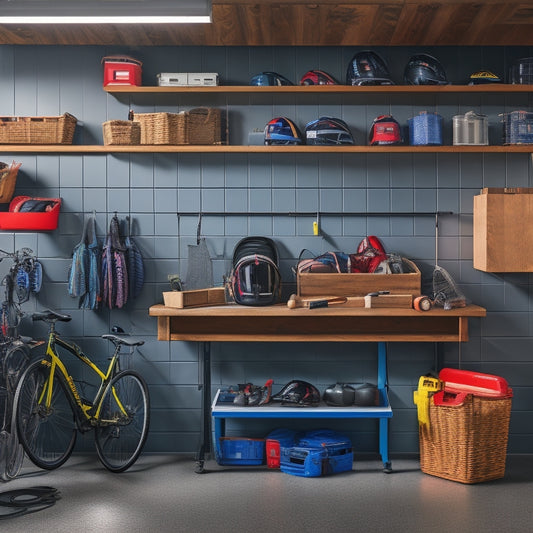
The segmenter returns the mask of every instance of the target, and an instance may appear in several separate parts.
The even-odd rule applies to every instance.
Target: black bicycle
[[[19,442],[16,429],[16,422],[13,409],[15,392],[19,378],[31,359],[31,349],[41,344],[28,337],[18,335],[18,327],[23,314],[20,305],[28,300],[31,292],[39,292],[42,275],[42,267],[29,248],[24,248],[14,253],[6,252],[0,249],[0,261],[10,257],[13,261],[8,272],[2,280],[2,284],[5,288],[3,300],[0,309],[0,469],[0,480],[8,481],[16,477],[20,471],[24,457],[24,451]]]

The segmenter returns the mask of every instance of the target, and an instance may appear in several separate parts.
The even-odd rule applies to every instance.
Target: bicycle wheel
[[[50,373],[50,368],[37,361],[30,365],[24,373],[17,387],[14,403],[19,439],[30,460],[38,467],[49,470],[59,467],[69,458],[75,444],[77,433],[75,422],[66,387],[56,372],[54,375],[51,402],[48,408],[44,405],[45,395],[48,389],[48,380]]]
[[[143,378],[136,371],[126,370],[116,375],[107,387],[100,404],[97,425],[95,429],[95,440],[97,452],[100,460],[107,469],[114,472],[123,472],[134,464],[141,452],[148,433],[150,413],[148,388]]]
[[[9,481],[16,478],[21,471],[24,459],[24,450],[17,437],[16,434],[9,434],[6,442],[7,448],[5,467],[3,474],[4,479]]]

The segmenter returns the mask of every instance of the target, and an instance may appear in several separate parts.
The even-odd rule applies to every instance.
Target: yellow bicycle
[[[101,335],[116,345],[106,372],[101,371],[76,344],[62,339],[56,329],[56,321],[69,322],[72,316],[47,310],[32,315],[33,321],[44,321],[49,327],[47,351],[43,358],[32,363],[25,371],[20,380],[15,394],[14,403],[19,439],[27,455],[36,466],[50,470],[60,466],[71,456],[78,431],[85,433],[94,428],[97,454],[103,465],[112,472],[122,472],[134,464],[141,452],[148,433],[150,413],[148,388],[142,376],[133,370],[120,370],[119,365],[122,345],[128,347],[131,353],[145,341],[114,334]],[[64,349],[85,364],[99,379],[100,384],[92,402],[83,398],[57,351],[57,347]]]

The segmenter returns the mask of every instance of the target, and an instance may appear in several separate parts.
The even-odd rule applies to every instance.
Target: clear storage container
[[[473,111],[469,111],[463,115],[457,115],[453,117],[453,145],[488,145],[488,121],[486,115],[478,114]]]

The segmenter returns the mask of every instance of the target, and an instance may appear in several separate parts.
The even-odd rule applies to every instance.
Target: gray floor
[[[338,532],[423,532],[496,533],[532,531],[533,455],[508,457],[505,477],[500,480],[473,485],[466,485],[426,475],[420,472],[417,458],[393,458],[393,474],[382,474],[380,461],[373,458],[356,458],[353,471],[320,478],[302,478],[261,467],[220,467],[213,461],[206,462],[206,474],[195,474],[193,458],[177,455],[144,455],[127,473],[113,474],[104,470],[95,457],[73,456],[61,469],[45,473],[26,463],[20,477],[8,483],[0,483],[0,492],[40,485],[54,486],[61,491],[62,497],[53,507],[27,515],[0,521],[0,532],[83,533],[87,532],[126,533],[206,532],[223,533]]]

